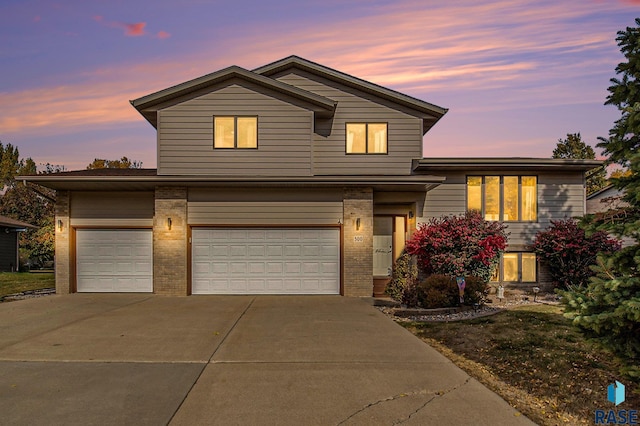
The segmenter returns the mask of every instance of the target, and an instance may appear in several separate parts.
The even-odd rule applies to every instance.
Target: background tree
[[[622,177],[630,176],[631,173],[630,170],[619,168],[615,168],[611,173],[609,177],[609,179],[614,179]]]
[[[640,154],[640,18],[637,18],[635,27],[627,27],[625,31],[618,32],[617,42],[626,60],[616,67],[616,73],[622,77],[611,79],[606,105],[616,105],[622,116],[616,121],[607,138],[601,138],[598,145],[609,158],[610,162],[619,164],[630,171],[628,175],[610,179],[612,184],[623,192],[623,200],[628,204],[584,219],[588,232],[605,231],[617,236],[630,238],[636,243],[609,255],[600,255],[599,260],[598,275],[594,277],[586,288],[565,293],[566,315],[588,335],[596,338],[619,355],[628,358],[628,364],[638,366],[628,373],[640,380]]]
[[[94,169],[98,169],[117,168],[122,169],[133,168],[138,169],[142,167],[142,161],[131,160],[124,156],[119,160],[112,160],[100,159],[96,158],[92,163],[87,166],[88,170]]]
[[[561,159],[596,159],[596,154],[592,147],[583,142],[580,133],[567,134],[566,140],[559,139],[557,145],[552,154],[552,158]],[[595,192],[603,188],[607,185],[606,176],[606,169],[602,167],[587,172],[586,177],[587,195]]]
[[[4,145],[0,142],[0,175],[3,193],[0,199],[0,214],[15,219],[26,222],[38,227],[37,229],[28,229],[20,234],[20,243],[21,263],[28,259],[37,260],[40,264],[53,260],[54,252],[53,246],[54,230],[53,225],[55,192],[49,189],[40,187],[26,186],[21,182],[15,181],[15,176],[22,175],[32,175],[37,173],[37,168],[35,163],[31,158],[21,159],[18,148],[10,144]],[[47,165],[50,170],[60,169],[60,166]]]

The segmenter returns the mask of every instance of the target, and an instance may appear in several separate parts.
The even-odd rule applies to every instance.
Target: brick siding
[[[164,295],[171,295],[186,296],[188,292],[188,259],[187,240],[188,236],[187,215],[187,189],[183,187],[156,187],[155,194],[155,211],[153,223],[153,267],[154,293]],[[171,218],[171,229],[168,229],[167,218]]]
[[[56,192],[55,216],[54,226],[55,230],[55,276],[56,294],[69,294],[72,290],[71,246],[70,229],[70,195],[69,191],[59,191]],[[62,230],[58,226],[58,221],[62,222]]]
[[[344,219],[343,232],[343,296],[359,297],[366,296],[372,296],[373,291],[373,188],[345,188],[343,192],[343,215]],[[356,221],[360,217],[360,229],[356,230]]]

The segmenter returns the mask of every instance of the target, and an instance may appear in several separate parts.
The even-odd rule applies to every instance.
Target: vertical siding
[[[276,98],[277,94],[261,93],[262,88],[249,85],[232,84],[214,91],[163,109],[159,111],[158,135],[158,175],[198,175],[309,176],[311,172],[311,136],[313,127],[313,112]],[[258,116],[258,149],[213,149],[213,115],[245,116]]]
[[[338,102],[333,121],[317,122],[313,143],[313,171],[315,175],[411,175],[411,159],[422,157],[422,123],[421,119],[384,105],[385,100],[375,99],[369,94],[359,93],[352,89],[296,69],[295,73],[289,73],[275,77],[280,81],[323,96]],[[388,122],[388,155],[346,155],[345,150],[346,143],[345,126],[346,122]]]
[[[549,221],[584,215],[585,195],[581,172],[570,174],[524,172],[520,175],[536,175],[538,179],[537,199],[538,203],[538,218],[536,222],[505,222],[508,226],[507,230],[510,234],[509,239],[509,247],[521,250],[533,242],[536,233],[550,225]],[[423,223],[431,218],[449,214],[460,214],[466,211],[466,173],[457,172],[444,175],[447,179],[445,183],[428,192],[422,214],[418,219],[418,223]],[[493,171],[473,172],[468,175],[504,175],[504,173]]]

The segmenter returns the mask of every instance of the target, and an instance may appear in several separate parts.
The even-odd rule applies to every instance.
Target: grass
[[[25,272],[23,273],[1,272],[0,275],[0,297],[25,291],[56,287],[55,286],[54,272],[32,273]]]
[[[562,307],[540,304],[533,304],[501,312],[495,315],[465,321],[437,323],[403,322],[402,325],[441,352],[469,374],[500,395],[521,412],[540,425],[575,424],[594,425],[595,409],[636,410],[640,409],[640,386],[619,373],[620,363],[615,357],[586,340],[562,313]],[[618,379],[627,386],[626,401],[616,407],[607,401],[607,385]]]

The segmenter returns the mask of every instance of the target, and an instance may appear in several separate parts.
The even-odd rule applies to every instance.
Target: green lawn
[[[539,304],[532,304],[492,315],[471,320],[445,323],[428,323],[410,322],[402,324],[423,340],[432,345],[464,370],[503,397],[521,412],[540,425],[568,424],[572,425],[593,424],[595,409],[609,409],[613,407],[607,400],[607,386],[617,379],[627,386],[627,401],[615,409],[638,409],[640,402],[639,384],[620,374],[621,363],[609,353],[586,340],[562,313],[562,307]]]
[[[0,297],[29,290],[35,290],[55,287],[55,280],[53,272],[32,273],[20,273],[2,272],[0,275]]]

